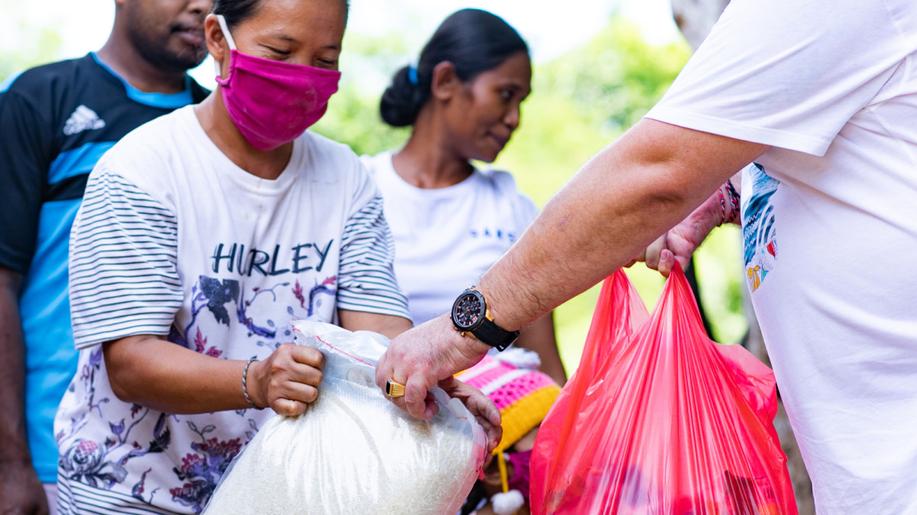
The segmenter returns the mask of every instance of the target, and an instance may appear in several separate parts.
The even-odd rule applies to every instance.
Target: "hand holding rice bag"
[[[405,514],[440,514],[457,512],[477,476],[487,452],[484,432],[463,404],[437,388],[432,391],[440,410],[429,423],[414,419],[387,400],[373,382],[375,365],[387,346],[387,340],[378,334],[366,332],[351,332],[332,325],[313,322],[296,322],[294,326],[297,343],[317,347],[327,360],[318,398],[301,417],[291,418],[278,415],[268,421],[237,459],[214,494],[204,513],[219,515],[247,514],[342,514],[365,513]]]

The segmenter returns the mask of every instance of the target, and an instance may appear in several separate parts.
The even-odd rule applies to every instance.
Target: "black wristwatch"
[[[493,321],[482,293],[473,287],[464,291],[454,302],[451,313],[451,320],[456,329],[463,334],[470,333],[482,342],[501,351],[509,347],[519,337],[519,331],[508,331],[500,327]]]

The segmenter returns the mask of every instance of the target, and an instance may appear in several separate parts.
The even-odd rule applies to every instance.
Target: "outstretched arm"
[[[764,151],[764,146],[644,119],[619,140],[592,159],[548,205],[516,245],[484,275],[479,284],[496,322],[508,330],[521,328],[597,282],[612,271],[626,264],[656,238],[685,218],[733,174]],[[427,389],[438,381],[477,362],[487,350],[487,346],[471,337],[462,337],[452,328],[448,317],[440,317],[395,339],[377,370],[377,381],[381,385],[389,378],[408,384],[404,404],[412,415],[422,417],[431,415],[424,403]]]

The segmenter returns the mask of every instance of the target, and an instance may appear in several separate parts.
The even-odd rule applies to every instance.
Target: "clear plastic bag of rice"
[[[453,514],[458,511],[476,478],[486,454],[486,438],[483,430],[461,402],[438,389],[433,394],[439,406],[438,414],[429,422],[415,420],[386,399],[374,382],[374,368],[389,342],[383,336],[368,332],[351,332],[329,324],[302,321],[294,324],[297,343],[317,347],[326,359],[318,400],[300,417],[275,416],[269,419],[232,465],[213,495],[204,513],[213,515],[292,514],[326,515],[337,514]]]

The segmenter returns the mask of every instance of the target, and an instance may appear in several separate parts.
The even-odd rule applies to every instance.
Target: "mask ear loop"
[[[222,32],[227,41],[230,50],[236,50],[237,48],[234,42],[234,40],[230,32],[226,21],[223,15],[218,14],[216,17],[220,26]]]
[[[223,35],[227,42],[230,51],[238,49],[230,32],[226,21],[223,15],[217,13],[216,17]],[[222,74],[221,63],[214,60],[214,63],[217,77],[220,78]]]

